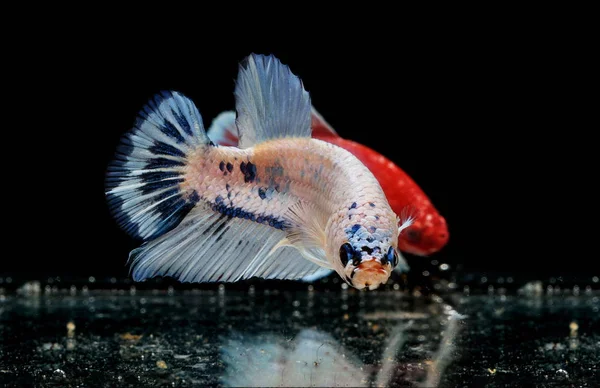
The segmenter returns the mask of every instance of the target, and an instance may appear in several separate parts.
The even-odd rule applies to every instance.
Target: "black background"
[[[275,55],[301,77],[314,105],[341,136],[369,145],[394,161],[420,185],[449,224],[450,244],[427,260],[408,256],[410,263],[435,259],[467,272],[521,274],[532,278],[573,273],[593,274],[593,251],[585,249],[593,235],[591,228],[573,220],[591,208],[587,199],[589,176],[582,170],[595,160],[586,150],[591,138],[578,131],[592,128],[585,118],[596,107],[586,95],[591,92],[594,69],[591,51],[560,29],[513,28],[500,25],[487,29],[482,25],[475,29],[457,27],[406,29],[381,35],[335,33],[294,40],[281,36],[279,41],[216,39],[219,30],[197,39],[181,40],[158,34],[145,38],[110,38],[101,33],[76,39],[76,30],[48,37],[41,32],[30,42],[14,44],[6,81],[16,86],[10,106],[18,128],[9,132],[17,138],[4,145],[5,151],[24,151],[24,157],[10,157],[10,173],[21,183],[10,186],[7,212],[17,211],[9,236],[18,246],[2,260],[1,274],[31,278],[59,275],[127,277],[126,259],[130,250],[140,245],[119,229],[107,210],[104,194],[104,175],[120,137],[131,127],[140,108],[160,90],[178,90],[192,99],[201,111],[206,128],[219,112],[234,108],[233,90],[239,61],[251,52]],[[574,152],[581,161],[567,168]]]

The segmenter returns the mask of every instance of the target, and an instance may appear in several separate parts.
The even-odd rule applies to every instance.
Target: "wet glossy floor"
[[[288,291],[222,288],[218,290],[64,290],[38,289],[34,286],[19,293],[6,292],[0,296],[0,383],[9,386],[64,387],[87,386],[111,387],[194,386],[391,386],[438,387],[477,386],[496,387],[533,385],[540,386],[597,386],[600,382],[600,300],[597,291],[549,295],[534,288],[525,293],[480,295],[451,292],[438,296],[413,295],[402,291],[360,292],[351,289],[333,291],[308,289]]]

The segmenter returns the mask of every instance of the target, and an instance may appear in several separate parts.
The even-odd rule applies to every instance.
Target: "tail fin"
[[[115,160],[109,165],[106,180],[106,193],[109,206],[118,224],[133,237],[150,240],[163,234],[177,226],[198,201],[199,197],[194,190],[181,185],[184,181],[184,169],[187,155],[198,148],[207,146],[210,142],[204,130],[201,116],[192,101],[177,92],[163,92],[154,97],[140,112],[134,127],[123,137],[117,150]]]

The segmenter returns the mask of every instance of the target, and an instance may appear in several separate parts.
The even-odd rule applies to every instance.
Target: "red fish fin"
[[[318,138],[331,137],[340,137],[334,129],[330,126],[316,109],[312,107],[311,117],[312,137]]]

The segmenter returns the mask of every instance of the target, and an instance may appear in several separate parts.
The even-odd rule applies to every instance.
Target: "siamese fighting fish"
[[[269,279],[302,279],[326,271],[335,271],[351,287],[375,289],[385,282],[399,262],[398,235],[414,221],[408,213],[399,216],[392,210],[380,185],[368,168],[350,152],[333,144],[311,137],[311,100],[300,79],[272,55],[251,54],[240,63],[234,91],[236,114],[235,120],[239,141],[236,147],[215,144],[206,133],[201,115],[192,101],[178,92],[160,92],[141,110],[133,128],[123,136],[114,161],[109,164],[106,180],[106,193],[109,206],[118,224],[133,237],[143,240],[142,245],[131,252],[128,260],[133,279],[139,281],[158,276],[173,278],[181,282],[234,282],[255,277]]]

